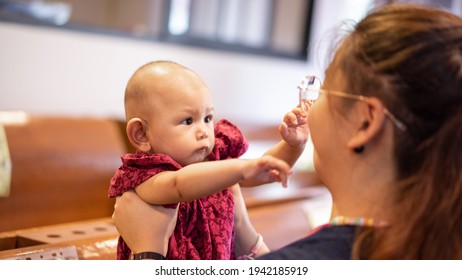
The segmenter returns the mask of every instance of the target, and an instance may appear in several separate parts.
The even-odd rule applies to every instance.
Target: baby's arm
[[[283,121],[279,127],[279,131],[281,135],[282,140],[266,152],[265,155],[270,155],[283,160],[290,166],[293,166],[303,152],[309,136],[309,129],[307,119],[307,115],[298,107],[285,114]],[[244,181],[240,185],[243,187],[249,187],[269,183],[269,181],[261,181],[252,179]]]
[[[235,205],[235,212],[234,217],[235,227],[235,251],[237,257],[241,257],[249,254],[252,258],[271,252],[267,246],[264,242],[258,244],[259,238],[263,238],[256,231],[249,219],[248,214],[245,203],[238,183],[231,188],[233,194]],[[256,249],[254,256],[251,249]]]
[[[145,201],[152,204],[161,205],[189,201],[221,191],[243,180],[250,179],[274,182],[282,182],[283,186],[286,186],[288,177],[291,173],[291,168],[286,162],[271,156],[264,156],[260,158],[251,160],[237,159],[232,159],[217,161],[213,161],[191,164],[177,171],[164,171],[152,177],[135,188],[136,193]]]

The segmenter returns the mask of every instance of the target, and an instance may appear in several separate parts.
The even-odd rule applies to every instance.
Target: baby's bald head
[[[161,101],[162,97],[170,92],[174,92],[172,88],[181,84],[183,76],[195,80],[202,81],[196,73],[181,65],[171,61],[154,61],[146,64],[137,69],[128,82],[125,91],[125,113],[127,121],[135,117],[143,118],[153,110],[151,101],[157,100]]]

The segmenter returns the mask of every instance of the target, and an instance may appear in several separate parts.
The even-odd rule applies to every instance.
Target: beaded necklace
[[[349,225],[353,226],[370,227],[383,227],[388,225],[388,223],[384,221],[377,221],[372,218],[358,217],[336,216],[332,218],[331,218],[330,222],[323,225],[317,227],[311,230],[308,235],[311,235],[326,227],[337,226]]]
[[[358,217],[334,216],[336,217],[331,218],[330,222],[329,224],[334,226],[347,225],[361,226],[374,227],[382,227],[388,225],[388,223],[383,221],[377,221],[372,218]]]

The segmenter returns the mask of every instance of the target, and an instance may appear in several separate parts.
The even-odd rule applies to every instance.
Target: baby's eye
[[[193,119],[192,118],[188,118],[184,120],[183,119],[182,124],[188,125],[191,125],[193,123]]]
[[[213,121],[213,115],[209,115],[207,116],[206,116],[204,120],[206,122],[204,123],[208,123],[212,121]]]

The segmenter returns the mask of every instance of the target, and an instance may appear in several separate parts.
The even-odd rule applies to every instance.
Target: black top
[[[323,228],[316,232],[302,239],[288,245],[280,249],[259,257],[260,260],[282,260],[280,259],[292,260],[347,260],[351,259],[351,252],[355,236],[356,226],[351,226],[330,226]]]

